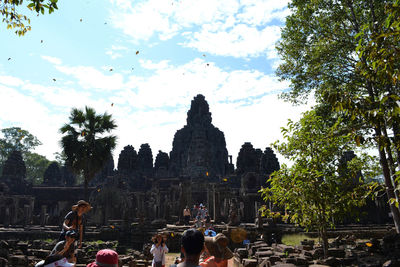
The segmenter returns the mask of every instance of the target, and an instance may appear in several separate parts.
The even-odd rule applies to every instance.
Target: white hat
[[[61,259],[52,263],[45,265],[43,266],[46,267],[72,267],[76,264],[72,263],[69,263],[66,258],[62,258],[64,259]]]

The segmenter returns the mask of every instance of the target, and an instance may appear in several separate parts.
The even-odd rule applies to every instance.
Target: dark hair
[[[64,258],[64,256],[59,254],[54,254],[56,255],[51,255],[47,257],[46,258],[44,262],[43,266],[46,265],[50,264]]]
[[[181,244],[185,251],[187,255],[195,255],[200,254],[203,249],[204,245],[204,238],[203,234],[199,231],[195,229],[187,229],[183,234],[181,240]]]
[[[68,231],[67,231],[65,235],[68,237],[72,238],[76,238],[78,235],[78,233],[74,230],[70,230]]]

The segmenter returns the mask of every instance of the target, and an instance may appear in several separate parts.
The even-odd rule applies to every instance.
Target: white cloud
[[[275,47],[274,45],[280,37],[280,30],[278,26],[267,26],[262,30],[242,24],[239,24],[228,30],[215,29],[214,31],[208,29],[207,25],[203,26],[201,31],[194,34],[189,41],[184,44],[185,46],[195,48],[198,50],[207,52],[215,55],[230,56],[239,58],[246,57],[256,57],[265,54],[269,57],[276,57],[274,53],[270,53],[270,51],[274,51]]]
[[[78,80],[80,85],[85,89],[111,90],[121,89],[123,85],[123,77],[120,73],[116,73],[108,75],[103,74],[102,72],[93,67],[83,66],[77,66],[73,67],[65,66],[56,66],[56,69],[63,73],[74,77]],[[109,73],[115,70],[110,68]]]
[[[53,64],[58,65],[62,64],[62,60],[56,57],[54,57],[42,55],[41,58]]]
[[[231,0],[221,1],[205,0],[201,1],[195,0],[174,1],[154,0],[145,0],[134,4],[125,0],[116,1],[112,0],[115,8],[110,12],[114,27],[120,29],[137,43],[142,40],[147,40],[154,36],[161,40],[167,40],[180,33],[185,40],[182,45],[193,48],[203,52],[207,52],[217,55],[239,57],[255,57],[264,54],[270,58],[275,56],[271,51],[281,34],[278,26],[268,24],[275,19],[282,21],[288,14],[287,1],[265,0]]]
[[[123,56],[121,52],[122,51],[127,51],[130,49],[124,46],[118,45],[112,45],[111,48],[106,51],[106,54],[110,56],[113,59],[119,58]]]
[[[21,79],[11,76],[0,76],[0,84],[2,84],[8,86],[19,86],[23,84],[23,81]]]

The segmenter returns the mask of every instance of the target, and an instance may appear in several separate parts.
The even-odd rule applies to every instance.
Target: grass
[[[300,245],[301,241],[302,241],[305,239],[310,240],[314,240],[316,244],[318,242],[318,238],[312,238],[308,236],[305,234],[286,234],[282,236],[282,243],[286,245],[292,245],[290,246]]]

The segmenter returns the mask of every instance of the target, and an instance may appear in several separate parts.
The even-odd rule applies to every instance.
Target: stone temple
[[[137,222],[153,222],[174,223],[182,221],[182,212],[185,206],[191,207],[195,204],[202,204],[206,205],[212,218],[217,222],[226,222],[234,225],[240,222],[253,222],[262,203],[258,190],[263,186],[267,186],[266,182],[271,173],[281,167],[272,149],[268,147],[263,150],[256,148],[248,141],[243,144],[238,155],[235,169],[227,150],[224,133],[212,124],[212,118],[208,103],[203,95],[197,95],[192,101],[187,116],[186,124],[175,133],[170,154],[159,150],[154,158],[150,144],[142,144],[138,150],[129,144],[120,152],[116,168],[111,155],[109,162],[90,183],[90,201],[94,208],[89,215],[89,222],[98,225],[107,225],[112,221]],[[51,164],[45,173],[42,185],[33,187],[25,181],[25,165],[19,152],[14,152],[6,162],[0,180],[0,224],[6,225],[15,224],[45,224],[60,225],[64,216],[76,201],[83,198],[83,187],[75,185],[75,176],[64,166],[60,167],[56,164]],[[381,207],[370,213],[377,217],[369,219],[379,223],[387,212]]]

